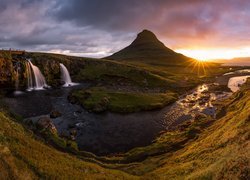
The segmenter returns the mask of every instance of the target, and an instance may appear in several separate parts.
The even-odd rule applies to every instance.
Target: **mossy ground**
[[[175,93],[168,92],[164,93],[150,93],[128,92],[124,92],[111,90],[105,89],[107,88],[99,87],[100,88],[95,87],[95,88],[76,90],[72,92],[71,97],[85,108],[92,111],[97,112],[105,111],[107,110],[113,112],[126,113],[131,112],[135,112],[145,110],[151,110],[164,107],[165,106],[176,101],[177,97]]]

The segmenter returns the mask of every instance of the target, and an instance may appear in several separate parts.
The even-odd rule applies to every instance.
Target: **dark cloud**
[[[159,38],[172,48],[209,47],[234,47],[249,46],[250,28],[250,1],[244,0],[148,0],[52,0],[0,0],[0,47],[9,48],[24,48],[28,50],[47,51],[53,50],[61,52],[80,53],[99,56],[104,53],[108,54],[114,52],[130,43],[139,31],[146,28],[155,32]]]
[[[177,10],[179,6],[189,6],[189,4],[196,5],[203,1],[197,0],[182,1],[178,0],[174,1],[170,0],[145,0],[141,1],[135,0],[128,0],[124,1],[112,0],[107,1],[97,0],[73,0],[71,1],[59,1],[56,9],[54,13],[58,20],[64,21],[66,20],[71,21],[75,23],[79,26],[83,26],[90,25],[94,27],[107,29],[118,30],[124,30],[136,28],[140,28],[143,26],[148,26],[151,24],[157,24],[157,19],[153,18],[158,17],[164,15],[164,11],[172,8]],[[154,21],[147,21],[154,19]]]
[[[70,1],[65,1],[58,3],[54,14],[57,19],[62,22],[67,21],[74,23],[77,27],[91,26],[92,28],[101,29],[112,33],[117,31],[126,32],[137,32],[146,28],[153,30],[157,34],[171,46],[175,48],[182,48],[186,46],[193,46],[194,42],[197,46],[201,45],[214,46],[234,46],[225,42],[230,42],[232,38],[229,34],[233,34],[237,38],[249,34],[249,28],[248,24],[250,17],[250,1],[240,0],[237,1],[233,0],[187,0],[189,1],[181,0],[142,0],[144,1],[132,0],[121,1],[113,0],[106,1],[98,0],[93,0],[89,1],[85,0],[74,0]],[[221,37],[226,38],[221,42]]]

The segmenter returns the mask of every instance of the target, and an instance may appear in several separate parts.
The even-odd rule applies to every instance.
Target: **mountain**
[[[105,57],[105,59],[116,60],[120,60],[120,61],[124,60],[129,61],[142,61],[148,63],[157,63],[155,62],[166,64],[182,64],[186,62],[191,60],[191,58],[185,56],[174,51],[167,47],[160,41],[158,39],[154,33],[148,30],[144,30],[138,34],[136,38],[130,45],[108,57]]]

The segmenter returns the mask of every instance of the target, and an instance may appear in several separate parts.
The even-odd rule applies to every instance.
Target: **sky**
[[[250,57],[250,0],[0,0],[0,48],[6,48],[23,49],[30,51],[52,52],[79,56],[94,57],[105,57],[123,48],[131,43],[139,32],[145,29],[151,30],[167,47],[191,57],[203,60],[210,59],[228,59],[236,57]]]

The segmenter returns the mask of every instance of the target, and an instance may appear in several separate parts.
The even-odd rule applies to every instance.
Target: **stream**
[[[159,134],[162,131],[175,129],[179,124],[185,121],[195,119],[199,114],[204,114],[215,118],[216,107],[213,106],[213,100],[226,98],[233,93],[217,91],[212,92],[208,89],[216,84],[202,84],[188,93],[180,97],[178,101],[162,109],[158,110],[125,114],[121,114],[108,112],[98,114],[89,112],[77,104],[70,104],[67,97],[71,89],[86,88],[90,85],[86,84],[81,84],[81,85],[64,88],[27,92],[21,94],[17,96],[9,94],[4,98],[4,102],[9,106],[14,113],[18,114],[27,119],[30,119],[35,122],[41,117],[47,116],[48,118],[52,108],[62,113],[62,116],[52,119],[53,122],[58,131],[59,135],[68,135],[72,130],[77,132],[75,139],[80,150],[92,152],[98,155],[105,155],[115,153],[125,152],[133,148],[149,145]],[[234,82],[236,80],[230,80]]]

